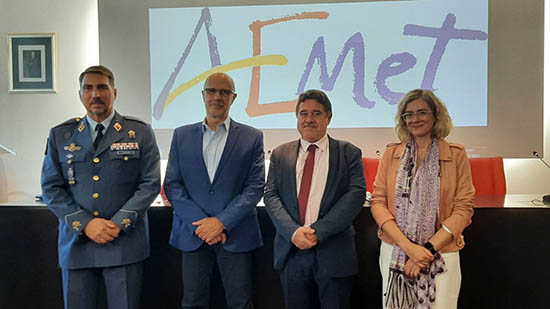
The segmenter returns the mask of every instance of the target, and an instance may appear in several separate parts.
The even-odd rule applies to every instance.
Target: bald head
[[[224,83],[230,85],[230,89],[229,90],[235,91],[235,85],[233,80],[228,74],[221,72],[216,72],[218,73],[214,73],[207,77],[206,81],[205,79],[204,89],[208,88],[212,88],[209,86],[212,84]]]

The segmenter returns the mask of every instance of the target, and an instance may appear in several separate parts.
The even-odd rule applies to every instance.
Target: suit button
[[[97,210],[93,212],[93,215],[97,217],[98,215],[99,217],[99,210],[98,212]]]
[[[214,194],[214,190],[210,190],[209,192],[210,194]]]
[[[97,175],[95,175],[91,178],[95,181],[99,181],[100,179],[101,178]]]
[[[126,155],[124,158],[124,161],[128,161],[128,157]]]
[[[96,158],[93,159],[94,164],[95,163],[99,163],[100,161],[100,159],[96,157]]]
[[[92,197],[95,199],[99,198],[99,193],[93,193]]]

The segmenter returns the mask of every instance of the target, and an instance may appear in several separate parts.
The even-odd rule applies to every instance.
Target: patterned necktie
[[[103,132],[104,126],[102,124],[98,124],[95,129],[97,131],[97,135],[94,141],[94,147],[97,149],[100,142],[103,136]]]
[[[303,171],[298,199],[300,218],[301,225],[305,224],[305,220],[307,205],[311,187],[313,171],[315,159],[315,151],[318,146],[311,144],[308,148],[308,154],[305,163]]]

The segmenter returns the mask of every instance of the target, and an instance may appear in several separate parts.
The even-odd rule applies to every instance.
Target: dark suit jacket
[[[192,251],[200,247],[205,242],[194,234],[196,229],[192,222],[208,217],[217,217],[225,226],[227,238],[224,248],[231,252],[246,252],[261,246],[262,242],[257,216],[256,207],[262,196],[265,182],[265,169],[262,132],[258,130],[231,120],[228,136],[213,182],[210,182],[202,151],[203,130],[201,122],[177,128],[173,135],[164,186],[167,197],[174,209],[173,226],[169,244],[183,251]]]
[[[314,250],[321,270],[331,277],[341,277],[350,276],[357,273],[357,262],[354,236],[355,232],[352,223],[362,207],[365,200],[366,188],[362,163],[361,150],[348,142],[335,140],[329,137],[329,171],[326,185],[320,208],[318,220],[310,227],[316,231],[318,242]],[[278,146],[272,153],[268,177],[264,197],[265,207],[277,231],[274,246],[274,260],[275,268],[279,270],[283,269],[290,254],[293,249],[298,250],[291,242],[292,235],[300,226],[299,212],[296,183],[296,164],[299,147],[299,141],[295,141]]]
[[[149,256],[149,236],[147,210],[160,191],[160,157],[154,134],[150,126],[139,119],[120,115],[116,112],[96,151],[91,139],[88,123],[85,118],[74,118],[51,129],[42,170],[42,196],[49,208],[59,219],[59,262],[62,268],[71,269],[125,265],[143,260]],[[98,217],[112,220],[122,228],[118,238],[106,244],[97,244],[84,235],[83,229],[94,217]],[[76,181],[71,185],[71,177]]]

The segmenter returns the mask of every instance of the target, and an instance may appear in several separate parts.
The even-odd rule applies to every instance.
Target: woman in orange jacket
[[[381,240],[380,265],[383,280],[384,308],[456,308],[459,294],[461,277],[458,251],[465,246],[462,232],[471,222],[473,211],[473,200],[475,191],[472,183],[469,162],[463,146],[445,141],[452,127],[452,121],[445,106],[431,91],[418,89],[411,91],[400,101],[396,117],[396,133],[401,143],[390,144],[383,155],[374,185],[371,211],[379,227],[379,236]]]

